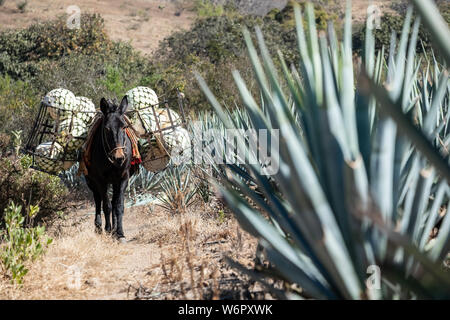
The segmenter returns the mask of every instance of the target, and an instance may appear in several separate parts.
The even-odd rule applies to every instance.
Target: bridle
[[[126,161],[126,157],[125,155],[122,161],[118,166],[115,160],[111,158],[111,154],[115,151],[119,149],[125,149],[124,155],[126,154],[126,150],[127,148],[125,144],[121,147],[116,147],[112,149],[111,148],[108,142],[108,140],[105,133],[105,117],[103,114],[103,117],[101,129],[101,133],[102,143],[103,149],[108,160],[115,166],[121,167],[124,163]],[[123,127],[125,128],[120,129],[125,131],[127,127]]]

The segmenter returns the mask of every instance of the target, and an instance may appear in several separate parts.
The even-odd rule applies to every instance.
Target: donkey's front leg
[[[110,231],[111,233],[111,215],[112,207],[108,197],[107,187],[106,185],[103,191],[102,189],[102,194],[103,210],[105,218],[105,231],[109,233]],[[113,225],[114,223],[114,217],[113,219]]]
[[[113,197],[112,201],[113,207],[113,219],[116,219],[117,224],[114,230],[114,233],[121,242],[125,242],[125,238],[123,230],[122,220],[124,212],[124,196],[125,190],[128,184],[128,177],[119,183],[113,185]]]
[[[101,212],[102,198],[96,185],[96,184],[87,177],[86,178],[86,182],[89,188],[93,193],[95,204],[95,211],[96,209],[95,216],[95,229],[97,233],[102,233],[102,221]]]

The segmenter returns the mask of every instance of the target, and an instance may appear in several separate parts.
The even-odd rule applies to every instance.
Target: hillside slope
[[[152,53],[162,39],[178,30],[188,29],[195,18],[196,14],[191,10],[175,1],[139,0],[128,1],[118,0],[80,0],[75,3],[80,9],[82,13],[99,13],[104,18],[108,34],[114,40],[130,41],[135,48],[145,53]],[[29,2],[24,13],[19,11],[15,1],[5,1],[4,5],[0,7],[0,29],[24,27],[38,21],[46,21],[65,14],[68,7],[75,4],[70,0],[41,0]]]

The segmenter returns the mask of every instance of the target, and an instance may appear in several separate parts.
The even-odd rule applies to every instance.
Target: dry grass
[[[124,218],[124,225],[128,243],[122,246],[108,236],[94,234],[92,208],[71,213],[68,217],[52,226],[49,231],[54,238],[54,242],[43,257],[31,266],[30,270],[25,278],[23,287],[15,287],[5,280],[0,280],[0,299],[168,299],[261,298],[265,295],[255,284],[226,265],[223,259],[224,254],[231,256],[242,264],[252,268],[256,244],[256,240],[240,229],[235,219],[228,213],[225,219],[219,218],[214,212],[214,206],[200,206],[189,209],[185,214],[173,216],[158,206],[152,211],[145,207],[127,209]]]

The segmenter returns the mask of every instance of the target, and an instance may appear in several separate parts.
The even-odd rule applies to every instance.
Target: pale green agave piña
[[[450,213],[443,217],[438,236],[430,243],[429,235],[443,210],[448,209],[450,172],[448,164],[448,148],[450,141],[449,79],[447,70],[432,57],[415,55],[420,17],[412,23],[412,7],[408,11],[399,42],[392,36],[388,62],[384,58],[384,49],[376,53],[373,33],[368,27],[362,60],[354,61],[351,39],[351,2],[348,2],[342,43],[337,39],[332,25],[326,34],[317,34],[312,4],[306,6],[306,23],[298,5],[295,10],[300,57],[299,70],[287,67],[280,53],[281,74],[277,70],[266,46],[260,30],[256,29],[259,55],[247,30],[244,36],[261,94],[259,100],[253,97],[237,71],[233,74],[246,110],[246,117],[227,112],[215,98],[202,78],[198,76],[199,83],[225,128],[279,129],[280,170],[273,176],[261,176],[259,164],[227,165],[233,174],[222,180],[221,191],[240,223],[250,232],[259,238],[273,267],[262,275],[252,274],[267,285],[262,277],[267,275],[300,285],[300,290],[283,291],[271,288],[281,298],[355,299],[435,298],[450,298],[450,273],[442,266],[450,249]],[[440,18],[432,1],[415,0],[416,10],[428,27],[442,58],[450,65],[450,31]],[[380,289],[366,285],[371,265],[379,266],[381,273]],[[247,161],[254,157],[249,151],[243,134],[238,145],[247,150]],[[231,264],[245,272],[250,272],[231,260]]]

